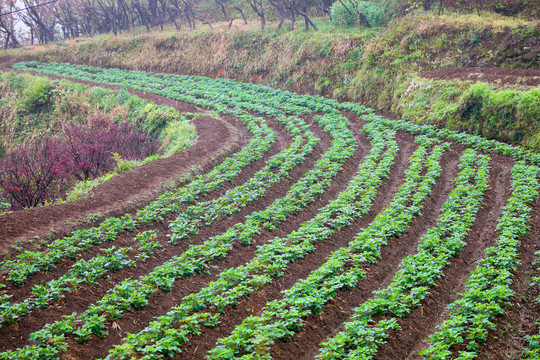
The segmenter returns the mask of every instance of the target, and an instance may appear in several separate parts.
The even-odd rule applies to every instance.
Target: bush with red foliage
[[[64,127],[66,149],[74,164],[73,175],[79,180],[86,180],[95,178],[114,169],[116,164],[113,154],[117,153],[127,160],[142,159],[157,152],[159,144],[157,140],[139,133],[129,124],[124,123],[118,124],[108,124],[98,118],[98,122],[94,120],[90,126],[86,126],[71,124]]]
[[[0,185],[4,190],[4,194],[14,210],[26,207],[32,207],[43,204],[47,201],[55,201],[63,196],[73,181],[71,175],[73,167],[72,161],[67,154],[64,144],[49,138],[36,143],[31,147],[21,147],[10,153],[4,161],[0,162]]]
[[[106,134],[106,129],[96,130],[88,129],[79,125],[70,124],[64,128],[65,138],[64,143],[66,152],[73,162],[72,174],[77,180],[82,181],[95,178],[102,174],[111,170],[114,165],[114,160],[108,150],[108,146],[104,143],[108,140]]]
[[[13,209],[36,206],[65,197],[70,185],[77,180],[90,180],[113,170],[117,164],[113,154],[117,153],[125,159],[132,160],[142,159],[156,153],[160,143],[155,139],[139,133],[129,124],[111,124],[104,119],[94,119],[89,126],[70,124],[64,125],[64,139],[60,141],[49,138],[35,144],[30,148],[22,147],[9,154],[6,159],[0,163],[0,186],[4,191],[4,195],[11,204]]]

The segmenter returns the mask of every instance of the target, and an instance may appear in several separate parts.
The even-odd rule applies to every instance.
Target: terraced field
[[[221,119],[213,119],[250,133],[245,145],[184,186],[167,192],[135,213],[106,218],[98,227],[80,230],[19,254],[5,254],[2,264],[0,359],[158,359],[171,357],[181,359],[407,359],[540,358],[535,297],[539,293],[534,264],[540,231],[539,175],[540,155],[512,146],[464,134],[382,118],[363,106],[226,80],[99,68],[66,64],[29,62],[16,64],[13,68],[131,89],[216,111]],[[518,316],[525,307],[529,316]]]

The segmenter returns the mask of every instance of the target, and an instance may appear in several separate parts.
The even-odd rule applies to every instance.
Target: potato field
[[[50,241],[44,246],[8,256],[0,265],[0,359],[322,359],[486,359],[504,345],[498,336],[517,324],[513,315],[535,310],[540,278],[535,264],[540,248],[540,207],[539,196],[540,154],[481,137],[381,117],[365,106],[227,80],[34,61],[15,64],[13,68],[145,92],[214,112],[216,121],[227,122],[250,135],[244,146],[181,187],[166,192],[132,214],[105,218],[100,224]],[[520,359],[540,359],[540,338],[535,320],[527,317],[518,324],[528,333],[511,341],[524,347]],[[516,283],[526,273],[532,281]],[[531,295],[525,300],[516,295],[524,291]]]

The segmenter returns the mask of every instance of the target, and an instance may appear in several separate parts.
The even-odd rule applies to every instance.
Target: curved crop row
[[[293,123],[288,123],[288,130],[292,132],[295,140],[290,147],[269,159],[265,167],[252,176],[247,182],[226,192],[222,197],[206,202],[200,202],[181,211],[179,215],[169,226],[172,232],[170,243],[175,244],[193,234],[197,234],[199,227],[203,224],[209,226],[217,219],[234,214],[257,199],[262,197],[269,188],[285,179],[294,166],[302,163],[304,159],[315,147],[317,140],[309,130],[305,122],[298,118],[283,117],[277,119],[283,122],[293,119],[303,127],[303,132]],[[354,152],[356,146],[351,133],[346,142],[344,137],[335,139],[344,142],[339,146],[334,145],[323,157],[329,164],[338,165],[333,172],[318,163],[316,165],[320,172],[318,176],[326,176],[328,180],[340,169],[339,165],[346,161]],[[346,147],[350,150],[347,156],[337,159],[333,152],[341,152]]]
[[[322,344],[321,352],[318,356],[319,359],[372,359],[376,354],[378,349],[388,335],[390,329],[399,329],[396,318],[403,317],[413,310],[428,294],[428,290],[443,274],[443,270],[450,262],[450,258],[459,254],[465,244],[464,240],[475,219],[475,215],[481,206],[483,195],[488,188],[489,172],[489,158],[477,155],[469,148],[461,158],[459,166],[461,170],[455,180],[456,186],[442,207],[437,226],[430,229],[421,239],[416,254],[410,255],[403,260],[399,270],[388,287],[375,293],[375,297],[367,301],[354,310],[353,320],[344,324],[345,330],[339,333]]]
[[[397,149],[392,132],[384,131],[385,135],[377,134],[381,129],[369,127],[365,129],[375,138],[371,153],[360,167],[359,172],[337,199],[321,209],[315,218],[306,222],[296,231],[284,238],[275,238],[269,244],[260,246],[254,259],[245,265],[223,271],[217,280],[209,284],[198,293],[187,296],[179,306],[173,308],[167,315],[159,317],[140,333],[129,335],[125,339],[125,343],[114,348],[111,352],[109,358],[120,359],[130,359],[136,354],[144,354],[150,358],[158,358],[175,353],[185,342],[189,341],[189,335],[198,334],[202,326],[216,326],[220,316],[228,306],[234,305],[243,297],[272,282],[272,278],[281,276],[288,264],[304,257],[313,250],[314,242],[323,240],[333,234],[334,230],[349,225],[352,218],[364,215],[369,210],[377,188],[383,178],[387,176]],[[381,153],[386,146],[386,151]]]
[[[336,114],[340,104],[337,101],[315,96],[305,96],[290,92],[273,89],[265,86],[242,83],[227,79],[213,79],[205,77],[164,74],[156,74],[139,71],[128,71],[116,69],[107,69],[83,65],[75,65],[63,63],[49,63],[28,62],[15,64],[13,68],[36,71],[75,78],[156,93],[162,96],[211,108],[225,114],[239,115],[249,111],[270,116],[281,114],[292,114],[297,115],[308,114],[314,111]]]
[[[439,331],[431,336],[431,346],[420,353],[428,359],[474,359],[478,354],[479,345],[485,342],[489,331],[495,328],[495,319],[504,313],[504,308],[509,305],[513,292],[510,288],[512,281],[512,274],[518,264],[517,251],[520,237],[527,233],[531,210],[530,205],[539,194],[539,188],[538,177],[540,170],[537,166],[529,166],[522,162],[518,162],[512,169],[512,194],[503,210],[497,225],[498,237],[496,246],[486,249],[485,258],[480,261],[477,267],[471,274],[465,286],[465,291],[459,299],[450,305],[451,311],[448,319],[438,326]]]
[[[527,347],[524,356],[524,360],[540,360],[540,332],[533,335],[528,335],[523,339],[527,341]],[[530,286],[540,287],[540,276],[535,276],[532,280]],[[540,258],[537,258],[533,264],[537,266],[540,262]],[[540,325],[540,319],[537,319],[535,324],[536,326]],[[540,303],[540,297],[536,297],[536,301]],[[540,251],[537,251],[536,254],[538,256],[540,255]],[[535,270],[540,270],[540,267]]]
[[[126,247],[118,249],[114,246],[107,249],[101,249],[104,255],[99,254],[88,260],[82,259],[73,264],[69,270],[59,278],[50,281],[45,284],[38,284],[34,285],[28,298],[21,302],[13,304],[9,302],[10,295],[6,294],[0,297],[0,317],[1,323],[6,323],[10,324],[16,322],[20,317],[30,314],[33,308],[46,308],[51,302],[64,297],[66,293],[75,292],[81,289],[83,285],[89,285],[96,284],[99,279],[106,275],[109,271],[116,272],[125,267],[132,267],[136,266],[136,261],[127,258],[130,252],[138,253],[135,257],[136,260],[143,262],[153,253],[154,249],[162,247],[162,244],[156,240],[158,230],[148,230],[137,234],[133,239],[137,247]]]
[[[138,71],[131,71],[115,69],[105,69],[82,65],[75,65],[64,63],[40,63],[34,61],[18,63],[12,66],[17,69],[34,71],[104,83],[158,93],[166,97],[173,95],[175,99],[206,106],[212,106],[219,111],[223,110],[227,113],[236,113],[228,108],[226,104],[221,103],[217,105],[211,99],[219,100],[221,94],[208,89],[219,89],[224,92],[233,91],[236,99],[241,100],[244,94],[250,94],[255,97],[264,98],[266,104],[271,103],[272,107],[264,106],[259,109],[264,112],[267,107],[272,115],[277,108],[282,112],[297,114],[305,113],[306,109],[334,114],[338,111],[351,111],[362,117],[366,122],[375,121],[380,122],[391,128],[402,130],[415,134],[420,134],[432,137],[454,141],[488,153],[492,152],[513,157],[517,160],[529,161],[540,166],[540,154],[515,146],[477,136],[445,129],[439,129],[430,125],[417,125],[401,120],[389,120],[373,114],[373,110],[358,104],[346,102],[342,103],[332,99],[328,99],[321,96],[303,95],[259,85],[247,83],[240,83],[227,79],[212,79],[204,77],[195,77],[165,74],[154,74]],[[204,90],[209,90],[210,98],[204,99],[197,97],[205,94]],[[187,87],[192,84],[201,85],[192,92]],[[255,110],[263,104],[259,102],[253,102]],[[160,86],[153,86],[154,82]]]
[[[270,158],[264,168],[259,171],[246,183],[230,190],[223,196],[213,201],[190,206],[183,211],[177,219],[172,221],[169,225],[175,230],[174,239],[170,242],[176,244],[178,240],[196,232],[200,224],[196,215],[202,218],[212,215],[212,219],[206,219],[206,225],[216,218],[231,214],[231,210],[247,206],[250,202],[264,195],[266,189],[286,178],[290,170],[297,164],[302,162],[306,155],[310,153],[316,144],[316,139],[309,130],[307,125],[302,119],[286,117],[280,120],[286,124],[287,130],[292,133],[294,140],[290,147]],[[96,268],[91,279],[85,277],[86,273],[79,271],[80,264],[88,264],[84,260],[80,260],[63,276],[71,282],[73,286],[58,286],[57,280],[51,280],[47,284],[35,286],[31,293],[31,297],[20,303],[9,304],[7,294],[0,299],[0,324],[5,322],[12,323],[21,317],[29,314],[34,307],[44,308],[53,300],[63,297],[64,293],[79,290],[79,285],[90,284],[107,273],[108,267]],[[178,219],[190,219],[189,227],[179,228],[178,223]],[[223,204],[228,202],[235,205],[226,211]],[[126,266],[136,266],[132,260],[124,262]],[[95,258],[90,260],[92,264],[99,260]],[[122,255],[126,256],[126,251],[123,251]],[[142,246],[147,246],[147,241]]]
[[[333,253],[322,266],[313,272],[305,279],[299,281],[291,288],[284,291],[284,299],[269,302],[259,316],[249,316],[233,332],[229,337],[218,340],[219,346],[210,352],[209,359],[232,359],[240,357],[252,359],[270,359],[269,349],[276,340],[290,337],[303,326],[305,318],[312,314],[317,314],[325,304],[337,295],[336,291],[354,287],[360,279],[366,277],[364,267],[369,263],[376,263],[380,257],[380,250],[392,236],[398,237],[408,230],[413,218],[420,213],[425,199],[431,192],[432,187],[441,173],[440,158],[449,145],[436,146],[428,157],[427,155],[431,142],[421,137],[421,146],[411,158],[411,165],[406,174],[405,182],[398,190],[393,200],[373,221],[369,226],[357,235],[347,248],[343,248]],[[420,175],[425,168],[425,175]]]
[[[9,358],[13,356],[41,356],[51,348],[60,353],[65,345],[64,338],[71,333],[76,336],[79,341],[84,341],[93,335],[103,336],[107,334],[106,323],[115,319],[132,308],[142,308],[148,301],[149,297],[159,289],[166,291],[170,291],[176,279],[192,275],[205,269],[213,259],[224,257],[232,246],[232,241],[247,227],[237,224],[224,233],[221,237],[216,237],[200,246],[193,246],[186,252],[157,267],[148,275],[144,276],[139,280],[125,280],[116,286],[95,305],[76,318],[74,314],[61,321],[48,325],[43,329],[32,334],[31,340],[41,344],[30,346],[0,355]],[[333,145],[316,164],[314,169],[308,172],[287,194],[290,204],[295,205],[290,201],[295,199],[299,207],[297,211],[322,193],[332,177],[340,170],[342,165],[355,151],[355,142],[354,137],[348,127],[348,122],[345,118],[341,118],[341,126],[329,117],[320,117],[316,119],[334,138]],[[283,208],[275,208],[275,216],[274,223],[286,218],[292,213],[280,214],[278,210],[287,211]],[[273,164],[286,167],[287,162]],[[265,218],[258,216],[261,221]],[[286,172],[280,175],[285,176]]]
[[[34,286],[30,294],[30,297],[21,302],[13,304],[9,302],[10,295],[7,294],[0,296],[0,318],[1,322],[10,324],[16,322],[20,317],[30,314],[33,308],[45,308],[53,301],[63,297],[64,293],[78,290],[83,285],[94,284],[109,271],[115,272],[125,267],[131,267],[135,265],[133,260],[125,259],[133,248],[125,248],[117,249],[114,247],[107,249],[102,249],[105,255],[98,254],[93,258],[87,261],[81,259],[74,264],[68,272],[59,278],[48,282],[47,284]]]
[[[41,270],[50,271],[65,257],[74,259],[83,251],[87,251],[93,246],[108,242],[114,241],[118,235],[126,231],[133,231],[137,223],[129,214],[121,218],[112,217],[105,220],[100,226],[76,231],[71,236],[56,240],[47,245],[47,251],[27,251],[17,256],[17,260],[8,260],[3,262],[0,268],[10,270],[7,279],[16,286],[22,286],[25,280]],[[226,178],[230,181],[239,173],[240,169],[250,163],[259,159],[269,148],[275,138],[270,128],[259,118],[244,116],[248,129],[255,134],[248,146],[240,153],[230,158],[214,170],[210,176],[189,184],[182,193],[186,202],[193,201],[197,195],[218,189],[223,183]],[[162,204],[159,200],[146,207],[150,209],[156,209],[156,204]],[[212,184],[209,189],[205,188],[205,184]],[[180,200],[179,196],[174,199]]]
[[[4,262],[0,267],[9,271],[9,281],[18,286],[38,271],[52,269],[65,258],[79,259],[66,274],[47,283],[34,286],[27,301],[10,305],[8,295],[0,297],[3,321],[13,322],[36,307],[44,307],[68,292],[82,288],[120,267],[136,267],[163,244],[155,240],[155,230],[138,234],[133,248],[111,249],[88,260],[79,260],[83,252],[143,225],[166,219],[169,223],[171,244],[177,244],[216,220],[233,214],[263,196],[311,152],[316,140],[301,117],[316,121],[333,137],[332,146],[306,175],[295,183],[286,194],[262,210],[254,211],[246,220],[166,261],[138,279],[124,279],[84,312],[67,316],[31,334],[30,341],[36,344],[0,353],[0,359],[53,358],[67,349],[69,338],[82,342],[96,336],[104,337],[116,320],[134,309],[143,309],[155,292],[173,290],[176,280],[208,270],[214,261],[226,257],[235,244],[248,245],[263,230],[273,230],[286,219],[299,212],[323,193],[354,152],[356,144],[342,112],[351,111],[367,122],[363,129],[372,140],[372,149],[347,189],[294,232],[258,247],[254,258],[244,265],[226,270],[199,292],[187,296],[164,316],[157,317],[141,332],[129,335],[109,352],[109,359],[158,358],[174,355],[196,334],[219,323],[223,313],[247,296],[282,276],[288,265],[314,251],[316,242],[326,239],[368,211],[381,181],[387,175],[396,153],[395,132],[401,130],[418,135],[417,140],[421,145],[411,159],[405,182],[390,205],[346,247],[334,252],[321,267],[283,293],[283,298],[267,303],[260,316],[247,318],[209,354],[210,358],[268,358],[273,342],[291,336],[303,326],[307,317],[318,312],[340,291],[355,285],[366,275],[366,263],[376,263],[389,237],[403,234],[420,210],[440,172],[439,161],[448,144],[437,145],[440,139],[447,139],[482,151],[504,154],[524,161],[514,166],[512,185],[514,191],[498,223],[498,246],[489,249],[467,283],[464,296],[453,304],[450,317],[433,337],[431,347],[422,353],[431,359],[455,358],[466,359],[477,357],[478,347],[494,327],[495,317],[503,312],[512,294],[509,286],[517,261],[518,238],[527,231],[529,204],[538,194],[538,168],[529,164],[540,165],[540,155],[517,147],[443,129],[384,119],[362,106],[314,96],[301,95],[257,85],[238,83],[232,80],[130,71],[64,64],[17,63],[16,67],[141,90],[206,107],[241,119],[254,135],[247,147],[212,170],[184,187],[167,193],[137,213],[137,217],[110,218],[95,228],[74,233],[73,237],[57,240],[42,252],[26,252],[13,261]],[[372,358],[391,330],[398,328],[397,321],[418,306],[443,272],[451,257],[459,254],[487,186],[488,159],[467,149],[459,163],[466,168],[455,179],[457,185],[444,205],[437,224],[422,237],[416,254],[406,257],[391,284],[355,310],[354,320],[345,324],[345,330],[325,343],[319,358]],[[201,201],[203,197],[233,180],[245,166],[262,157],[275,139],[265,120],[256,115],[283,123],[295,140],[290,147],[269,159],[262,169],[242,185],[234,187],[215,200]]]
[[[200,196],[205,196],[221,188],[225,182],[233,183],[234,179],[238,176],[243,168],[255,161],[260,159],[275,141],[275,136],[271,129],[267,126],[262,118],[246,115],[242,117],[243,122],[253,136],[248,145],[239,152],[230,157],[228,157],[220,164],[214,167],[209,173],[202,175],[198,175],[195,180],[186,185],[175,190],[165,192],[150,204],[137,212],[138,221],[143,225],[149,224],[153,221],[162,220],[170,214],[176,212],[186,204],[191,204],[198,200]],[[258,123],[261,126],[253,126]]]
[[[291,132],[295,140],[289,148],[274,156],[268,161],[266,167],[260,171],[247,183],[229,191],[222,197],[210,202],[191,206],[180,215],[191,219],[191,227],[188,232],[185,228],[182,232],[178,228],[178,219],[170,224],[176,231],[176,239],[186,237],[189,232],[194,233],[199,224],[195,221],[195,213],[199,214],[201,218],[211,215],[214,219],[231,213],[231,211],[247,205],[251,201],[263,195],[266,189],[285,178],[294,165],[302,162],[306,155],[310,153],[316,144],[316,140],[303,120],[297,118],[281,117],[279,121],[286,124],[287,130]],[[94,272],[92,280],[88,282],[84,279],[85,275],[78,270],[80,265],[86,262],[81,260],[72,267],[65,276],[78,285],[69,287],[57,285],[55,279],[44,285],[35,286],[30,298],[16,304],[10,304],[8,300],[9,294],[0,298],[0,324],[4,322],[12,323],[21,316],[28,315],[33,307],[44,307],[51,301],[63,296],[63,292],[74,291],[81,285],[91,283],[106,273],[106,268]],[[26,270],[26,276],[30,270],[37,271],[40,267],[34,263],[32,267],[23,266],[10,272],[9,279],[14,279],[14,273],[21,282],[24,274],[21,270]],[[109,219],[104,222],[103,228],[109,224],[117,224],[116,230],[113,234],[110,229],[107,233],[112,235],[106,241],[113,241],[118,234],[124,230],[113,219]],[[83,249],[82,244],[75,244],[66,248],[72,258],[76,256],[78,251]],[[226,202],[234,204],[234,208],[230,208],[228,212],[223,209]],[[37,296],[35,295],[47,288],[46,302],[44,295]],[[97,235],[92,239],[101,240],[97,231]],[[89,241],[88,237],[80,236],[79,238]],[[206,219],[206,225],[209,225],[211,220]],[[80,231],[87,235],[90,231]],[[57,258],[59,253],[52,254]],[[93,244],[100,244],[96,240]],[[182,189],[189,189],[189,186]],[[237,200],[242,198],[242,202]],[[130,266],[135,265],[130,262]]]
[[[362,119],[368,122],[373,121],[381,122],[387,126],[396,130],[402,130],[414,134],[420,134],[439,139],[444,139],[468,146],[474,149],[488,153],[494,153],[512,157],[516,160],[521,160],[530,162],[536,165],[540,165],[540,154],[534,152],[518,146],[515,146],[494,140],[487,139],[476,135],[472,135],[430,125],[421,125],[415,124],[402,120],[390,120],[374,114],[372,110],[367,111],[372,113],[366,115],[366,109],[356,104],[348,103],[342,103],[340,108],[350,110],[362,117]]]

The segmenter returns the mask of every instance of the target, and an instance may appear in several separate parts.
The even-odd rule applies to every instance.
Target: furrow
[[[255,246],[241,246],[236,244],[226,258],[215,263],[215,267],[210,268],[210,274],[203,274],[194,279],[182,279],[170,293],[161,293],[152,299],[149,305],[155,312],[139,311],[130,313],[118,321],[118,328],[111,331],[106,339],[95,339],[96,347],[99,343],[100,349],[93,352],[93,356],[99,357],[106,356],[108,348],[119,344],[124,336],[128,333],[136,333],[144,329],[153,318],[163,315],[183,298],[191,293],[197,292],[211,281],[215,281],[222,271],[236,267],[249,261],[255,254]],[[300,224],[312,218],[317,212],[319,208],[335,198],[338,193],[342,191],[354,174],[369,150],[367,140],[361,133],[362,124],[352,124],[357,141],[358,148],[354,155],[343,166],[343,170],[337,173],[334,179],[323,194],[296,214],[292,215],[274,229],[270,231],[265,229],[253,239],[253,244],[258,245],[264,244],[276,236],[284,236],[297,229]],[[68,354],[75,357],[88,353],[87,346],[92,346],[93,340],[86,344],[79,344],[72,342]]]
[[[267,303],[260,315],[247,317],[241,325],[237,326],[231,335],[218,341],[219,345],[208,353],[210,359],[225,359],[243,356],[270,359],[270,348],[274,342],[291,336],[304,325],[304,321],[310,314],[319,312],[329,300],[335,297],[337,289],[351,288],[360,279],[365,277],[365,268],[368,263],[376,263],[380,257],[380,249],[387,244],[388,238],[392,236],[400,236],[410,225],[412,218],[419,214],[424,202],[441,171],[439,161],[448,144],[434,147],[432,154],[428,156],[429,148],[433,142],[425,137],[416,137],[421,146],[411,157],[410,166],[406,172],[406,180],[394,196],[394,200],[380,213],[368,227],[360,232],[349,244],[349,248],[342,248],[332,253],[325,263],[306,278],[295,283],[293,287],[283,291],[284,296],[282,300],[277,300]],[[392,219],[392,224],[386,224],[387,219]]]
[[[336,230],[334,234],[324,241],[314,244],[315,251],[304,259],[300,259],[290,264],[283,272],[283,276],[276,279],[270,284],[255,292],[232,308],[228,309],[220,320],[220,324],[213,328],[205,328],[204,335],[194,336],[192,340],[185,345],[176,357],[180,359],[202,359],[206,356],[206,352],[215,346],[217,339],[230,334],[232,330],[244,320],[247,314],[258,314],[267,302],[279,297],[282,290],[290,287],[300,278],[306,277],[310,271],[319,267],[330,253],[346,245],[351,238],[357,233],[359,229],[368,226],[379,212],[391,201],[394,194],[403,182],[403,174],[407,168],[409,158],[417,148],[414,138],[405,133],[397,133],[396,138],[399,149],[396,155],[395,164],[390,171],[388,178],[383,180],[374,199],[372,207],[368,213],[361,217],[353,220],[350,225]]]
[[[154,267],[161,264],[174,255],[182,253],[192,245],[202,242],[209,237],[217,233],[224,232],[234,224],[241,222],[243,218],[251,213],[255,209],[263,209],[274,201],[280,193],[286,191],[291,184],[297,179],[301,177],[306,167],[311,167],[320,155],[311,155],[304,166],[296,166],[291,173],[292,178],[285,180],[285,183],[277,188],[273,187],[270,195],[254,202],[250,208],[244,208],[239,212],[232,216],[219,221],[213,226],[203,226],[199,234],[191,237],[189,243],[185,241],[175,246],[166,245],[166,235],[168,230],[164,225],[160,225],[160,238],[162,243],[165,244],[163,251],[157,251],[153,257],[154,261],[139,265],[135,270],[125,270],[113,277],[112,281],[101,281],[97,285],[81,290],[87,295],[81,298],[81,294],[76,294],[67,297],[58,306],[41,311],[46,313],[51,312],[57,320],[59,316],[64,315],[64,309],[66,304],[72,304],[73,310],[80,311],[84,309],[94,301],[102,297],[105,292],[120,282],[130,277],[146,274]],[[11,332],[8,326],[4,329],[0,329],[0,334],[6,331],[6,336],[19,341],[20,337],[26,338],[22,332]],[[326,148],[328,148],[328,136],[325,134],[323,144],[316,145],[317,153],[324,153]],[[24,332],[28,327],[22,323],[16,328]],[[50,316],[45,317],[37,316],[45,323],[50,320]],[[34,328],[37,324],[33,323]],[[12,346],[14,342],[8,345]]]
[[[434,332],[436,325],[440,324],[448,312],[447,305],[457,299],[458,295],[462,290],[470,272],[474,269],[477,261],[482,258],[483,252],[488,246],[493,245],[496,238],[495,227],[502,207],[509,196],[510,176],[509,169],[512,165],[512,161],[507,158],[492,155],[494,159],[490,176],[490,188],[486,191],[483,207],[479,210],[476,220],[465,241],[466,243],[460,256],[451,260],[450,265],[445,269],[443,278],[436,282],[436,286],[427,296],[422,305],[409,314],[407,318],[397,321],[403,330],[394,333],[390,336],[386,345],[382,347],[378,359],[402,358],[407,359],[420,359],[419,351],[425,347],[430,334]]]
[[[406,257],[393,277],[389,286],[375,292],[374,297],[362,303],[355,309],[352,319],[344,324],[345,329],[321,344],[319,359],[351,359],[361,357],[367,359],[374,358],[392,330],[400,330],[397,319],[405,316],[422,302],[431,287],[442,274],[444,267],[449,264],[450,257],[458,255],[464,246],[464,239],[473,223],[477,212],[481,206],[484,192],[488,189],[489,169],[489,157],[479,156],[472,150],[468,148],[460,158],[460,171],[454,180],[456,185],[442,206],[436,225],[425,232],[420,239],[417,252]]]
[[[318,353],[319,344],[343,329],[341,324],[350,318],[356,306],[372,297],[373,292],[388,286],[402,259],[413,252],[422,234],[430,227],[435,225],[440,209],[454,186],[452,180],[456,175],[461,149],[457,150],[453,147],[448,151],[444,153],[441,159],[442,172],[433,188],[431,195],[426,199],[422,215],[415,219],[407,232],[400,237],[391,237],[381,252],[381,261],[366,268],[366,278],[347,291],[341,292],[332,300],[316,315],[310,315],[306,320],[306,324],[302,330],[286,341],[279,341],[271,350],[272,359],[288,359],[292,358],[305,359],[313,359]]]

